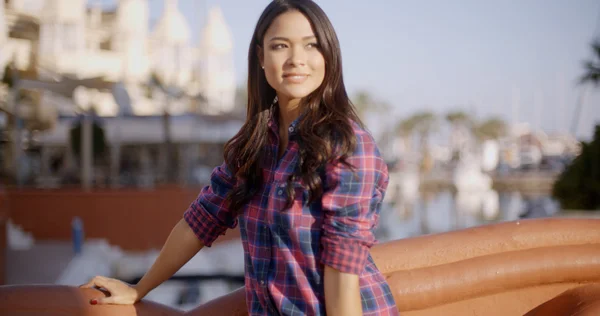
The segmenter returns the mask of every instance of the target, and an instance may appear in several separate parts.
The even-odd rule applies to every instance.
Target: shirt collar
[[[272,109],[270,115],[270,117],[268,123],[269,128],[275,133],[277,134],[279,133],[278,114],[279,109],[277,104],[275,104]],[[290,137],[297,134],[298,132],[298,124],[305,114],[303,112],[292,122],[288,128],[288,136]]]
[[[277,106],[272,106],[271,110],[270,111],[270,115],[268,123],[268,127],[275,133],[278,134],[279,130],[278,132],[277,112]]]

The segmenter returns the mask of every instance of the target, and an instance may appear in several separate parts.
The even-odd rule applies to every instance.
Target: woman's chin
[[[307,96],[315,90],[303,89],[287,89],[285,90],[280,92],[281,94],[291,100],[296,99],[301,99]]]

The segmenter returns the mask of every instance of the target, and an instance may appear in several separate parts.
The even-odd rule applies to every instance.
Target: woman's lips
[[[306,74],[287,74],[283,76],[284,80],[285,80],[290,83],[299,84],[305,82],[308,77],[308,75]]]

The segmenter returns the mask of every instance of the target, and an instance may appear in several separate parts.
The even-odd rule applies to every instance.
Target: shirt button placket
[[[264,295],[265,304],[268,311],[271,316],[273,314],[275,310],[268,290],[267,283],[263,280],[261,280],[260,283],[261,289]]]
[[[278,187],[277,194],[278,196],[282,196],[283,195],[285,191],[284,190],[286,186],[286,184],[285,183],[281,183]]]
[[[266,307],[270,314],[272,314],[273,310],[272,304],[269,292],[267,280],[268,276],[267,268],[263,266],[263,273],[261,273],[261,278],[259,281],[260,287],[263,294],[264,300]],[[261,228],[264,241],[265,246],[266,245],[265,254],[266,258],[271,258],[271,251],[272,251],[271,247],[270,232],[267,226]]]

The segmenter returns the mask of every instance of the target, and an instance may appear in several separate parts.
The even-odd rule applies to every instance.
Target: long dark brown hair
[[[225,145],[224,154],[225,163],[236,178],[236,184],[227,197],[231,211],[241,214],[244,207],[258,191],[263,183],[260,161],[265,153],[264,149],[268,144],[268,121],[274,110],[272,103],[276,96],[276,92],[268,83],[259,61],[259,54],[263,44],[264,35],[274,20],[283,13],[293,10],[300,12],[308,19],[318,40],[320,51],[325,59],[325,77],[319,88],[301,100],[301,106],[304,114],[298,124],[298,140],[300,151],[300,159],[295,173],[288,181],[288,207],[293,202],[293,191],[292,182],[299,177],[309,190],[310,202],[322,196],[323,186],[318,169],[335,160],[348,165],[346,160],[355,148],[356,142],[351,121],[363,126],[347,94],[343,80],[341,53],[338,38],[330,21],[322,9],[311,0],[275,0],[268,5],[259,18],[249,47],[248,58],[248,95],[246,120],[239,132]]]

